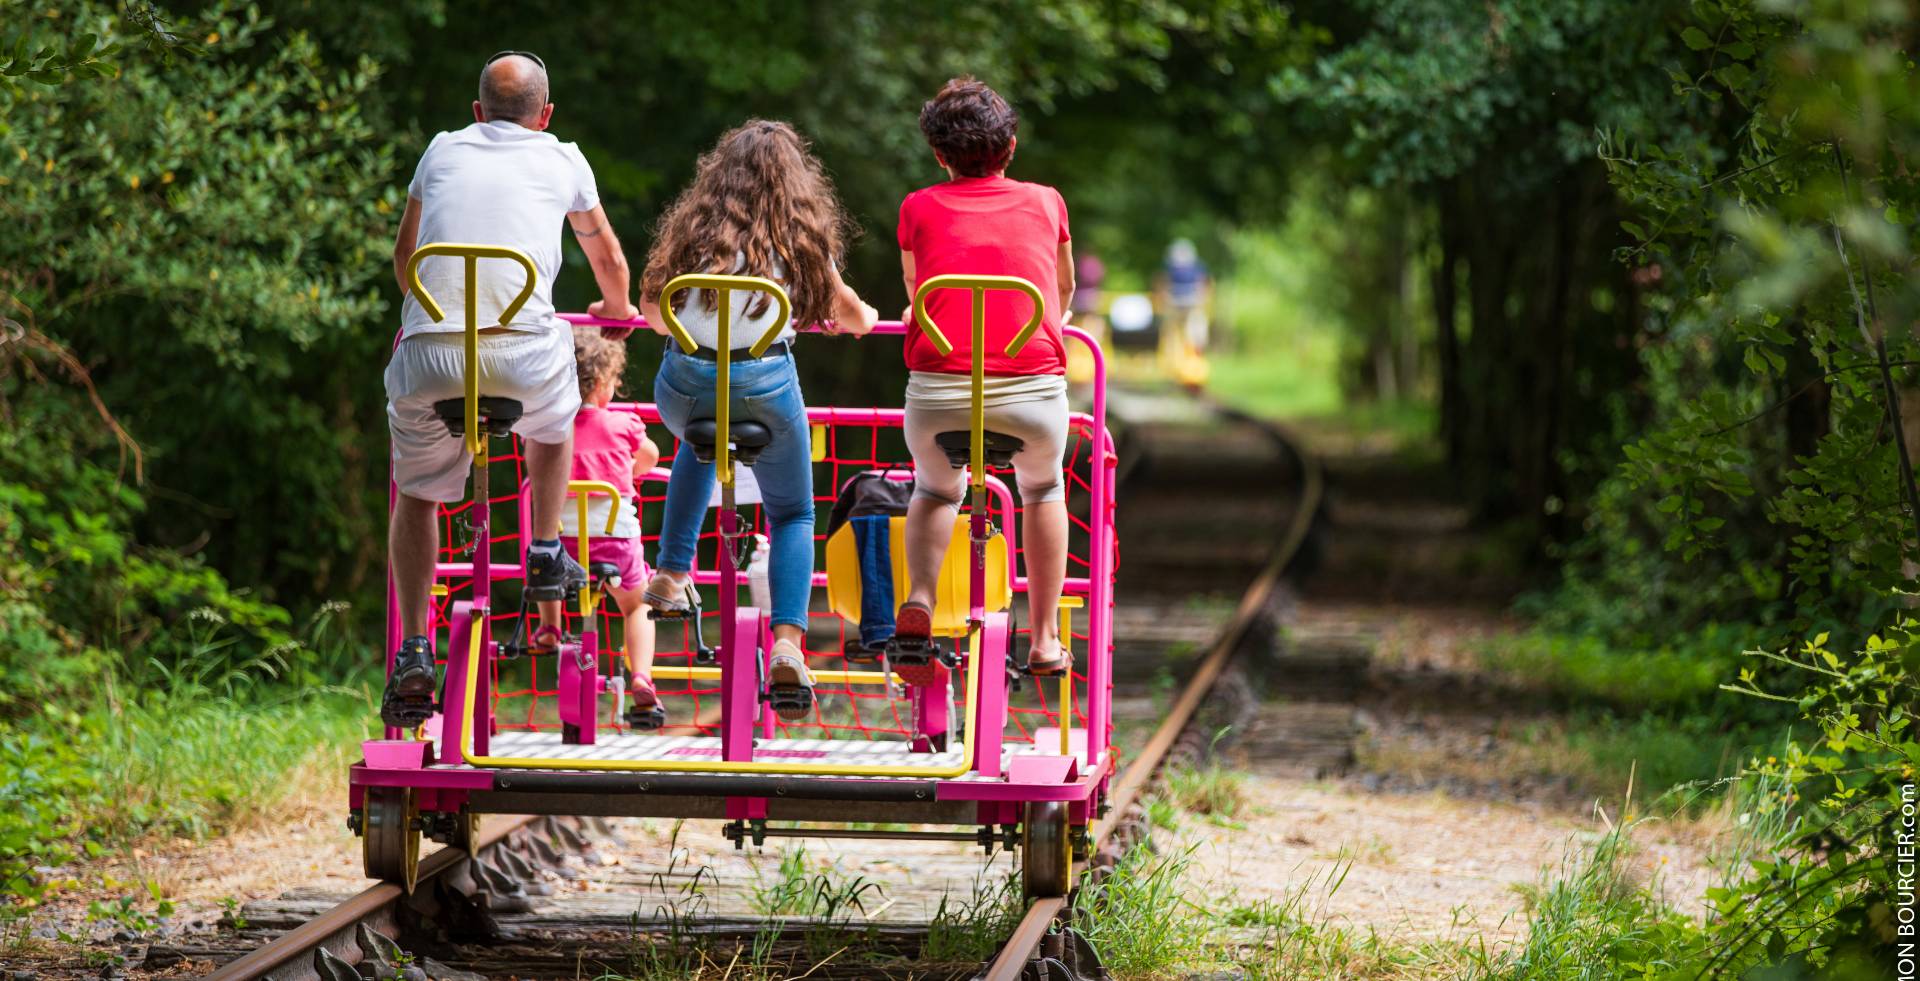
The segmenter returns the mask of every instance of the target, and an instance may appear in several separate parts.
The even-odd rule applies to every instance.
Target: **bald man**
[[[529,255],[537,270],[533,293],[509,323],[500,324],[500,314],[522,288],[524,273],[515,265],[491,259],[478,264],[477,323],[484,324],[478,344],[481,394],[520,400],[524,412],[513,431],[522,437],[530,487],[531,543],[526,562],[526,594],[532,600],[558,600],[585,583],[585,571],[559,548],[560,515],[571,465],[573,418],[580,404],[570,327],[556,315],[550,292],[561,263],[561,225],[569,225],[592,267],[602,297],[587,312],[618,321],[634,318],[628,263],[601,207],[592,170],[577,147],[546,132],[553,113],[546,70],[537,55],[504,51],[488,60],[482,70],[472,126],[436,136],[416,166],[392,258],[403,295],[402,335],[385,373],[396,498],[390,520],[389,554],[403,635],[380,710],[386,724],[407,729],[426,721],[434,709],[435,676],[430,643],[429,600],[438,548],[437,504],[464,500],[471,457],[432,409],[434,402],[464,395],[464,259],[432,256],[421,264],[420,280],[444,310],[444,319],[434,322],[410,293],[405,270],[419,243],[445,242],[507,246]],[[608,331],[618,340],[630,331]]]

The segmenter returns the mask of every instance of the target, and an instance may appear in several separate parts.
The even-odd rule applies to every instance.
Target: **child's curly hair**
[[[987,177],[1004,170],[1010,161],[1018,125],[1017,112],[989,86],[969,74],[949,80],[921,109],[919,123],[929,145],[956,174],[967,177]]]
[[[597,327],[575,326],[572,330],[580,395],[583,403],[590,401],[594,392],[606,381],[612,380],[616,392],[626,365],[627,353],[625,343],[605,339]]]

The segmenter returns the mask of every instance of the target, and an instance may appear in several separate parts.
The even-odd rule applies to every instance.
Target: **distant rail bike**
[[[762,518],[749,474],[769,432],[727,417],[729,302],[721,295],[717,417],[687,426],[699,458],[713,460],[720,483],[713,530],[703,531],[695,578],[704,603],[680,623],[662,622],[652,676],[672,723],[646,732],[623,724],[621,659],[602,639],[619,636],[613,604],[600,601],[609,570],[597,567],[566,613],[569,633],[555,654],[520,658],[498,639],[528,628],[529,606],[495,606],[497,588],[512,596],[524,575],[526,496],[518,447],[506,430],[521,407],[482,391],[476,373],[474,303],[466,303],[468,344],[466,396],[441,414],[474,455],[471,498],[441,511],[443,545],[435,577],[432,639],[444,674],[435,714],[416,731],[387,730],[350,769],[350,824],[363,839],[366,874],[412,888],[422,837],[467,847],[487,813],[666,817],[720,820],[737,845],[782,835],[975,840],[988,849],[1019,849],[1025,892],[1039,897],[1065,894],[1115,770],[1111,718],[1113,584],[1116,564],[1112,437],[1107,427],[1105,358],[1094,338],[1070,326],[1063,333],[1085,347],[1093,367],[1085,411],[1072,414],[1065,470],[1071,526],[1061,637],[1081,655],[1060,678],[1029,678],[1012,666],[1026,584],[1016,532],[1020,502],[993,469],[1006,463],[999,435],[984,431],[976,382],[972,430],[941,439],[957,467],[987,455],[989,466],[974,468],[965,520],[956,520],[934,612],[934,683],[910,685],[887,656],[859,643],[861,567],[850,524],[816,532],[815,588],[805,647],[814,684],[803,721],[785,721],[772,707],[802,695],[767,683],[771,633],[765,610],[739,602],[746,544]],[[898,408],[809,406],[811,456],[822,513],[849,479],[873,471],[901,481],[911,475]],[[940,277],[922,285],[913,312],[942,348],[950,343],[924,315],[925,298],[934,288],[973,290],[973,371],[982,372],[983,293],[1010,288],[1036,304],[1016,349],[1039,322],[1040,293],[1024,281],[993,277]],[[416,276],[420,259],[436,255],[465,259],[470,297],[482,259],[516,261],[533,285],[531,261],[509,249],[436,243],[418,249],[408,273],[425,309],[441,313]],[[681,288],[768,293],[786,315],[788,299],[771,281],[736,276],[688,276],[670,283],[661,304],[675,343],[694,345],[665,302]],[[666,472],[659,469],[637,484],[644,527],[657,530]],[[895,595],[906,595],[904,536],[895,517],[890,536]],[[612,487],[575,482],[583,567],[588,544],[585,500]],[[660,423],[652,403],[615,403],[612,408]],[[400,626],[390,588],[388,651],[397,648]],[[864,343],[905,333],[903,323],[882,322]],[[576,325],[635,326],[565,314]],[[901,825],[943,825],[955,830],[883,830]]]

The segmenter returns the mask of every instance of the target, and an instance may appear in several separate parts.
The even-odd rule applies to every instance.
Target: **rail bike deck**
[[[1050,751],[1057,733],[1041,730],[1039,745],[1013,744],[1001,748],[1001,776],[988,776],[974,766],[965,749],[919,752],[900,741],[801,738],[761,740],[754,750],[755,760],[792,762],[821,767],[883,765],[926,773],[851,777],[807,773],[773,774],[586,769],[597,764],[720,761],[723,751],[720,737],[610,733],[592,745],[566,744],[552,731],[507,731],[492,736],[491,758],[525,764],[510,767],[420,762],[429,741],[391,742],[351,769],[354,787],[399,786],[414,788],[425,807],[466,807],[473,812],[601,815],[605,816],[753,818],[847,822],[869,821],[974,825],[1016,823],[1020,805],[1032,801],[1063,801],[1081,821],[1112,768],[1108,758],[1086,763],[1084,737],[1072,736],[1075,753],[1069,757]],[[966,766],[959,776],[943,775]]]

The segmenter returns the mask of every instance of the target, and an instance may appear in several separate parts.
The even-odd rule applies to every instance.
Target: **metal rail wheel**
[[[1022,874],[1024,894],[1031,898],[1066,896],[1070,886],[1072,867],[1068,806],[1065,802],[1051,801],[1028,802],[1024,807],[1022,845]]]
[[[394,883],[411,893],[418,879],[420,836],[417,810],[412,789],[404,787],[370,787],[366,789],[363,824],[363,857],[366,875],[371,878]]]

